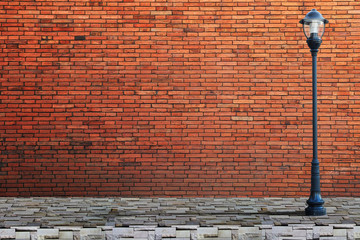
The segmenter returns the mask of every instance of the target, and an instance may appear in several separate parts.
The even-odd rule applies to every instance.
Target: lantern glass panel
[[[315,20],[314,20],[310,22],[305,22],[303,26],[304,30],[304,32],[307,38],[319,38],[321,39],[324,33],[325,29],[325,25],[323,21]]]

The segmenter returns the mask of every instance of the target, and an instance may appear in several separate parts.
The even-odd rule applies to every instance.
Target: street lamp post
[[[307,201],[308,206],[305,210],[305,214],[311,216],[319,216],[326,215],[326,209],[323,207],[324,201],[321,197],[320,182],[320,176],[318,156],[317,129],[317,53],[322,41],[321,38],[323,35],[325,30],[325,26],[328,22],[316,9],[312,9],[300,22],[303,26],[304,33],[307,38],[307,43],[310,49],[312,57],[312,74],[313,106],[313,157],[311,171],[311,191],[309,199]]]

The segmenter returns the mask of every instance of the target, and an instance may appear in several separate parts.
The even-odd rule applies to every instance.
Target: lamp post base
[[[326,215],[326,208],[322,207],[323,206],[315,207],[310,207],[310,206],[305,209],[305,215],[308,216],[322,216]]]
[[[305,214],[308,216],[321,216],[326,215],[326,208],[323,207],[324,201],[321,197],[320,192],[312,192],[310,197],[307,201],[308,206],[305,210]]]

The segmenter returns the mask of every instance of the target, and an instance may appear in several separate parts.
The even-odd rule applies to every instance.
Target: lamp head
[[[325,29],[325,24],[329,23],[329,21],[324,18],[316,9],[312,9],[309,13],[306,14],[305,18],[300,21],[301,24],[303,24],[303,28],[305,36],[309,39],[321,39],[324,33]]]

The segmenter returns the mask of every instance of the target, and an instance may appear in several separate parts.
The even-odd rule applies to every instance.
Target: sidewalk
[[[0,239],[116,239],[219,239],[353,239],[360,239],[360,198],[325,198],[328,216],[310,217],[304,215],[306,198],[200,198],[52,198],[0,198]]]

